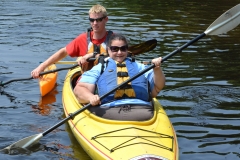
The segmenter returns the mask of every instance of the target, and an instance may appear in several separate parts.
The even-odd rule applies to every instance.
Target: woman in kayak
[[[104,59],[102,62],[95,66],[90,70],[84,73],[74,89],[74,92],[77,98],[80,103],[89,103],[93,106],[89,108],[91,112],[103,118],[115,120],[125,120],[141,121],[150,119],[153,115],[153,111],[152,98],[157,96],[160,91],[165,85],[165,77],[160,66],[162,58],[156,58],[151,61],[155,66],[155,67],[126,85],[122,88],[111,94],[105,98],[100,102],[100,97],[110,91],[118,85],[135,75],[147,67],[147,66],[140,63],[136,62],[132,59],[128,57],[128,44],[127,40],[123,35],[119,34],[113,34],[110,38],[107,46],[107,50],[109,57]]]

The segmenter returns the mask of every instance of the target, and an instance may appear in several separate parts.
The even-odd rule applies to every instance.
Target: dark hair
[[[125,45],[128,45],[128,41],[127,41],[126,37],[121,34],[117,34],[116,33],[112,34],[108,41],[107,46],[108,47],[110,47],[112,43],[112,41],[117,40],[123,41],[127,44]]]

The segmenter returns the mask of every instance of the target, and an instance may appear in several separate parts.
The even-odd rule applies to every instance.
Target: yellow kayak
[[[74,117],[74,119],[68,121],[70,127],[75,137],[82,147],[91,158],[95,160],[142,160],[146,159],[163,160],[178,160],[179,154],[177,139],[174,129],[167,115],[157,99],[153,99],[155,109],[153,118],[147,121],[120,121],[104,119],[93,114],[86,110]],[[78,101],[74,95],[73,90],[77,80],[81,73],[79,68],[68,71],[63,87],[62,99],[65,115],[67,116],[83,107]]]

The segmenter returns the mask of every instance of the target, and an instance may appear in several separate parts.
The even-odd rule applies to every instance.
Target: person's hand
[[[84,57],[79,57],[81,58],[77,59],[77,64],[78,62],[79,66],[83,65],[88,62],[87,61],[87,60],[86,56],[82,56]]]
[[[80,66],[87,64],[88,63],[87,59],[88,61],[89,57],[90,59],[92,54],[87,54],[83,56],[78,58],[77,61],[77,62],[79,65]]]
[[[156,58],[152,60],[152,62],[155,66],[155,68],[157,68],[161,66],[162,57],[158,57],[160,58]]]
[[[40,66],[39,66],[31,72],[31,76],[35,79],[39,78],[39,74],[45,70]]]
[[[93,106],[100,105],[101,104],[100,97],[98,95],[94,95],[92,96],[91,96],[89,100],[91,105]]]

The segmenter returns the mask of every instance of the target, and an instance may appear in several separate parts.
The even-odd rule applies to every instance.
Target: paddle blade
[[[149,40],[143,43],[137,45],[131,46],[130,46],[128,50],[130,54],[135,55],[142,54],[140,53],[145,53],[152,50],[156,47],[157,43],[157,40],[155,39],[151,39],[153,40]]]
[[[224,13],[211,24],[204,33],[207,35],[217,35],[221,34],[226,33],[236,27],[240,24],[240,4],[238,4]]]
[[[39,142],[39,140],[43,137],[42,133],[40,134],[38,134],[27,137],[16,142],[5,148],[1,150],[0,149],[1,153],[3,150],[4,152],[8,151],[9,154],[11,152],[9,151],[15,148],[27,148]]]

